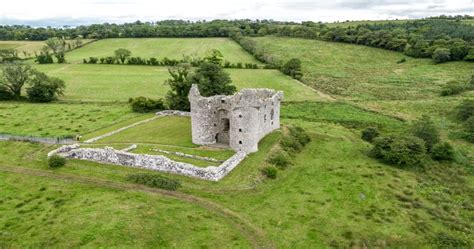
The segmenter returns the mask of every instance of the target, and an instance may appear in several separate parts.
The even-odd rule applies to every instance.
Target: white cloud
[[[338,0],[329,1],[301,0],[292,1],[286,0],[177,0],[166,1],[146,0],[77,0],[73,1],[55,0],[15,0],[2,2],[0,12],[0,24],[24,23],[35,25],[44,25],[81,24],[109,22],[123,23],[137,20],[152,21],[167,19],[205,20],[218,19],[238,19],[242,18],[259,19],[289,20],[296,21],[308,20],[319,21],[392,19],[415,18],[444,14],[474,14],[473,0],[426,0],[420,1],[398,0],[352,0],[348,1]]]

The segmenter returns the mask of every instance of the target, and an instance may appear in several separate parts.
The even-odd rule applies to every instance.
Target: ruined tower
[[[192,139],[193,143],[201,145],[222,144],[228,146],[236,151],[253,152],[258,151],[258,141],[272,131],[280,127],[280,103],[283,97],[283,92],[269,89],[243,89],[237,93],[229,96],[223,95],[219,95],[208,97],[201,96],[197,85],[193,85],[189,93],[189,100],[191,105]]]

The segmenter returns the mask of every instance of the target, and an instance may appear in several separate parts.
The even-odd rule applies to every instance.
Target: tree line
[[[103,57],[90,57],[87,59],[83,59],[83,64],[110,64],[133,65],[165,66],[175,66],[183,63],[187,63],[194,67],[198,67],[203,63],[207,61],[211,61],[216,63],[220,65],[225,68],[234,68],[257,69],[259,68],[257,64],[253,63],[241,63],[243,62],[232,63],[228,61],[224,61],[222,53],[216,49],[212,49],[207,51],[205,56],[201,57],[185,55],[180,59],[172,59],[165,57],[161,60],[154,57],[147,58],[143,58],[138,56],[132,56],[132,51],[124,48],[120,48],[114,51],[114,55]]]
[[[132,23],[118,24],[95,24],[86,26],[54,28],[33,28],[29,26],[16,25],[10,26],[0,26],[0,40],[44,40],[55,37],[61,37],[70,39],[78,37],[94,39],[112,38],[171,37],[226,37],[233,36],[237,33],[244,36],[260,36],[271,35],[304,38],[357,44],[403,52],[408,56],[424,58],[432,58],[439,63],[451,60],[463,60],[474,61],[474,25],[463,24],[462,20],[472,19],[471,16],[442,16],[403,22],[370,23],[346,27],[331,27],[320,22],[313,22],[309,21],[300,23],[292,22],[281,22],[270,20],[225,20],[199,21],[195,22],[179,20],[169,20],[154,22],[143,22],[137,21]]]

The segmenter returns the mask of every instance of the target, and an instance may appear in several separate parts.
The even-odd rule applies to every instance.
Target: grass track
[[[203,208],[224,217],[228,221],[232,222],[235,227],[250,241],[253,247],[264,248],[272,248],[272,242],[266,238],[265,232],[237,213],[214,202],[190,195],[178,192],[146,187],[140,185],[121,183],[94,178],[72,175],[49,173],[44,171],[13,167],[0,165],[0,171],[35,177],[43,177],[52,179],[78,183],[92,186],[110,188],[128,191],[139,191],[154,194],[187,202],[198,205]]]

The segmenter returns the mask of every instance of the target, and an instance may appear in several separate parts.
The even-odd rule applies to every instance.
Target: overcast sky
[[[0,6],[0,24],[25,24],[35,26],[58,26],[69,25],[73,26],[85,24],[109,22],[120,23],[138,21],[154,21],[168,19],[202,20],[223,19],[268,19],[294,21],[310,20],[328,22],[350,20],[405,19],[410,19],[445,14],[449,15],[464,14],[474,15],[474,0],[422,0],[418,1],[402,0],[326,0],[322,1],[310,0],[170,0],[163,1],[153,0],[79,0],[72,1],[61,0],[2,0]]]

